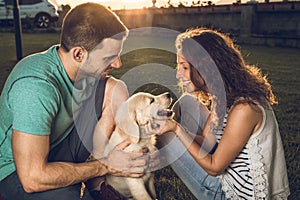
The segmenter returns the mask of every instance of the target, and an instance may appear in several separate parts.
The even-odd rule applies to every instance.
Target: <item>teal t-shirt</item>
[[[9,76],[6,82],[0,97],[0,181],[15,171],[15,167],[12,154],[11,142],[12,134],[12,129],[30,134],[41,135],[50,135],[50,148],[54,147],[65,138],[74,126],[74,122],[73,117],[76,107],[80,107],[80,102],[91,95],[91,91],[85,87],[79,91],[75,89],[72,83],[69,79],[57,52],[58,45],[51,47],[46,51],[29,56],[21,60],[15,67]]]

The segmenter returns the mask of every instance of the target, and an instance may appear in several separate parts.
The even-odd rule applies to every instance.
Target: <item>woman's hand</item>
[[[166,120],[162,120],[152,119],[152,120],[148,122],[145,126],[145,129],[146,133],[155,133],[157,135],[161,135],[167,132],[172,132],[176,133],[178,128],[179,128],[179,124],[174,120],[172,119]]]

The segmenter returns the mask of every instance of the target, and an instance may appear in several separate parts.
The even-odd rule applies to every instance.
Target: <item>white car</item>
[[[22,22],[31,22],[33,21],[35,26],[39,28],[48,28],[50,25],[50,23],[58,20],[58,8],[47,0],[19,0],[19,11]],[[13,1],[15,0],[0,0],[0,19],[1,23],[10,23],[13,21],[14,17],[14,10]]]

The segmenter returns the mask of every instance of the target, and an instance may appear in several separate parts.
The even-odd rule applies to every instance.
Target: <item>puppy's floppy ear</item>
[[[136,119],[136,123],[141,125],[145,125],[149,120],[149,117],[146,117],[144,112],[140,109],[137,109],[135,113]]]
[[[135,144],[139,142],[140,136],[139,126],[137,125],[136,118],[136,114],[133,106],[130,106],[130,104],[128,101],[123,103],[122,104],[117,112],[115,120],[116,124],[116,126],[124,132],[125,132],[126,136],[129,137],[130,141]]]

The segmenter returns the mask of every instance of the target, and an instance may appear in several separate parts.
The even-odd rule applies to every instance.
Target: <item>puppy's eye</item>
[[[155,99],[153,98],[150,99],[150,104],[154,103]]]

